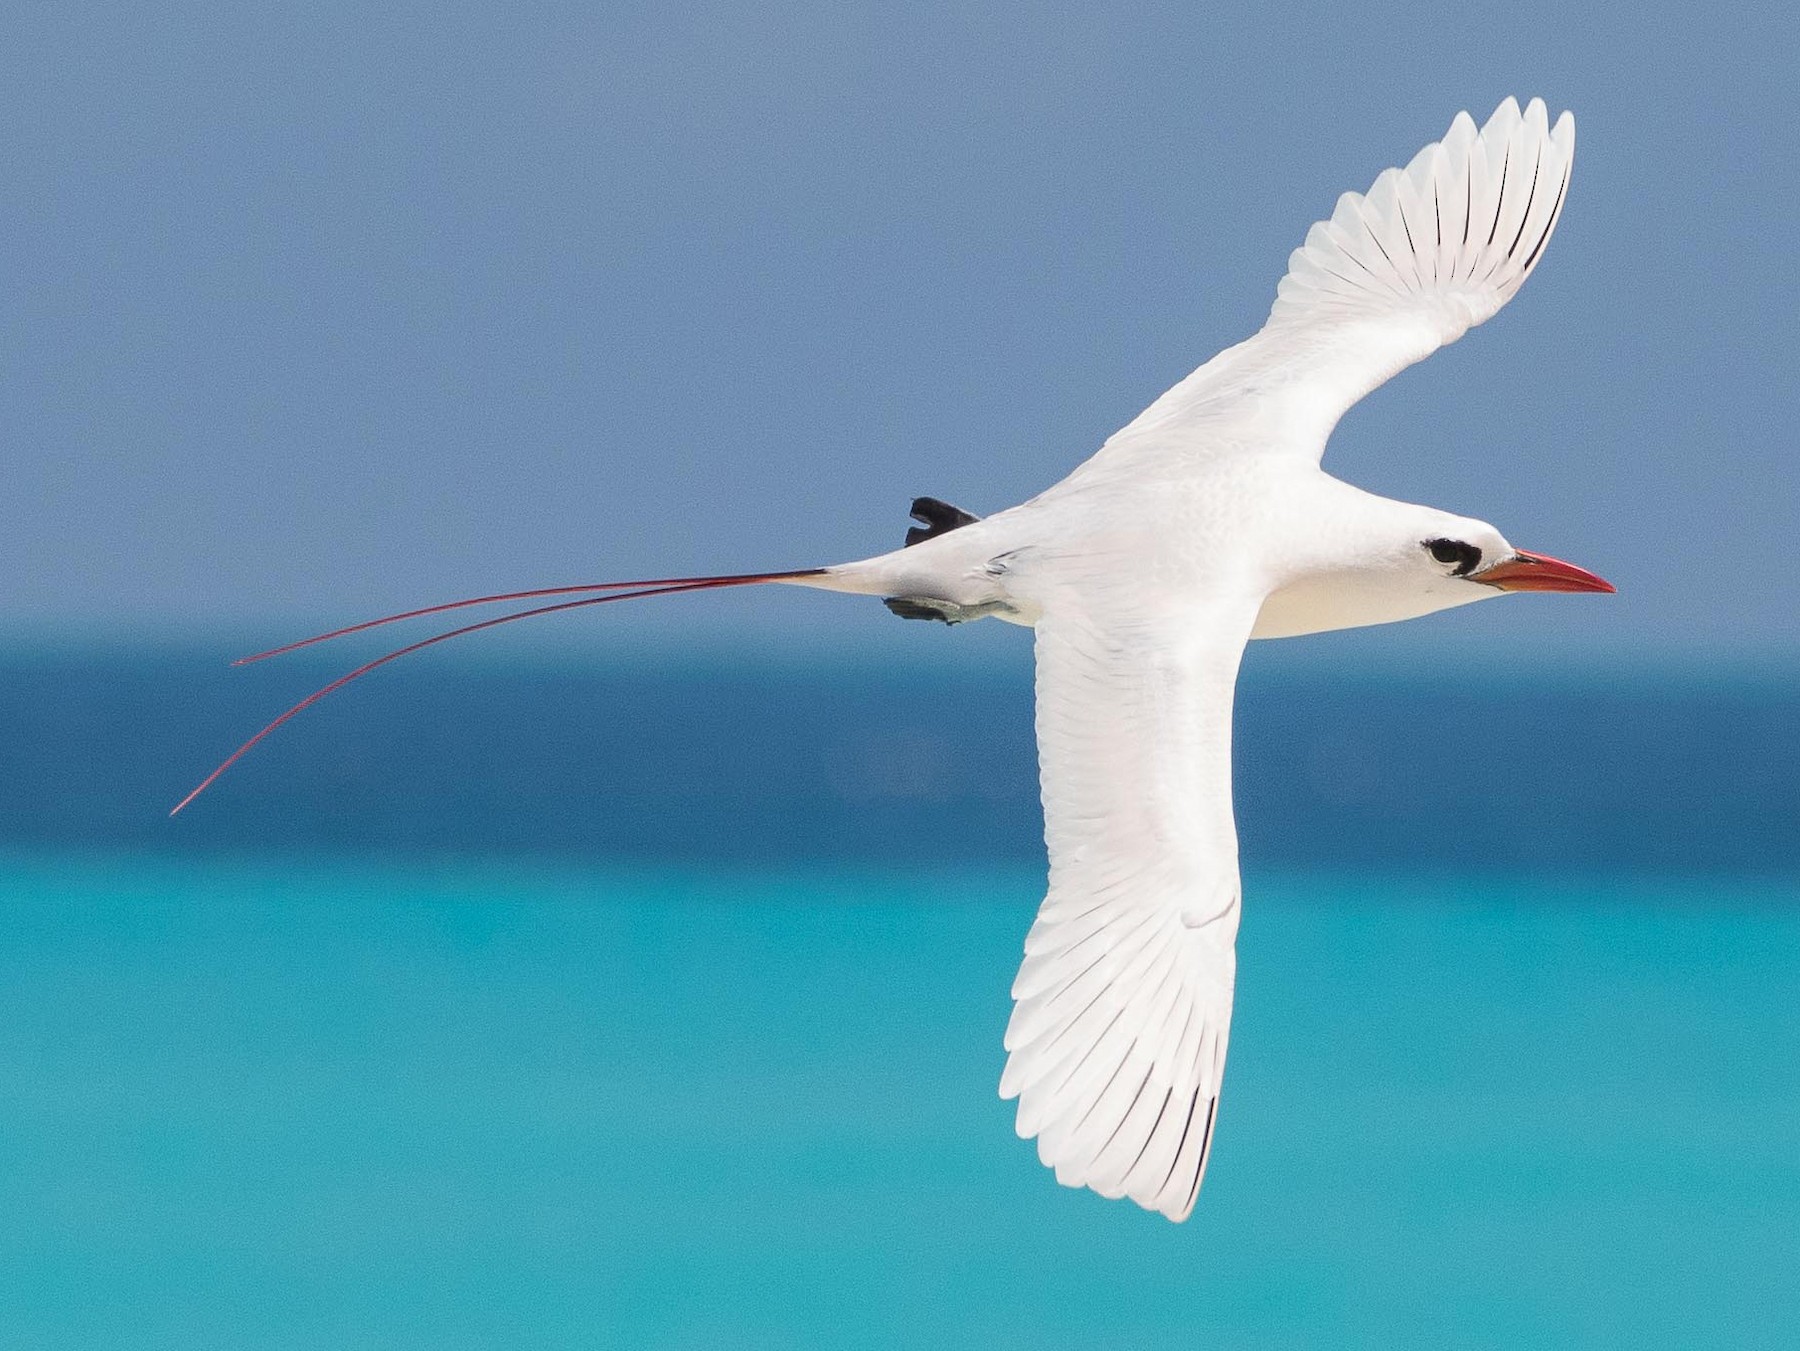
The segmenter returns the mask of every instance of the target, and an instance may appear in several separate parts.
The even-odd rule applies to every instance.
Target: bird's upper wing
[[[1478,132],[1468,113],[1459,113],[1442,141],[1424,147],[1406,168],[1383,171],[1367,194],[1344,193],[1329,220],[1316,223],[1290,261],[1268,320],[1256,336],[1225,351],[1181,381],[1107,442],[1094,463],[1208,451],[1278,449],[1319,456],[1335,423],[1356,401],[1397,373],[1491,317],[1513,296],[1537,263],[1561,213],[1572,167],[1575,121],[1566,111],[1551,129],[1543,102],[1534,98],[1524,112],[1509,97]]]
[[[1036,626],[1037,726],[1050,872],[1048,894],[1026,939],[1024,961],[1016,981],[1001,1095],[1019,1098],[1017,1132],[1038,1138],[1040,1157],[1065,1185],[1085,1185],[1111,1198],[1125,1195],[1178,1221],[1190,1214],[1208,1158],[1227,1043],[1234,982],[1239,886],[1230,793],[1230,731],[1234,676],[1257,609],[1256,600],[1155,606],[1136,597],[1084,591],[1079,597],[1053,597]]]

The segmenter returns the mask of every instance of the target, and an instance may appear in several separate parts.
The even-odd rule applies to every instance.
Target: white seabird
[[[396,620],[505,599],[588,594],[441,633],[366,664],[288,710],[212,773],[177,812],[252,745],[302,708],[379,665],[447,638],[538,614],[647,595],[773,582],[880,596],[900,615],[958,622],[989,616],[1035,628],[1037,719],[1049,882],[1015,981],[1001,1096],[1018,1099],[1017,1126],[1062,1183],[1132,1200],[1178,1221],[1190,1215],[1208,1162],[1229,1035],[1241,895],[1230,785],[1230,729],[1235,678],[1246,641],[1398,621],[1511,591],[1609,592],[1611,585],[1577,566],[1515,548],[1489,523],[1362,492],[1320,469],[1325,442],[1341,415],[1366,393],[1499,311],[1538,264],[1565,202],[1574,145],[1573,117],[1506,100],[1479,131],[1466,112],[1404,168],[1384,171],[1366,195],[1347,193],[1293,254],[1264,328],[1192,372],[1065,479],[1029,501],[984,519],[920,498],[906,548],[858,562],[793,572],[556,587],[452,602],[348,627],[258,657]]]

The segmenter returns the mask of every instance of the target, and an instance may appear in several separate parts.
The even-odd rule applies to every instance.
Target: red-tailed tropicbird
[[[1038,744],[1050,881],[1015,982],[1000,1095],[1018,1099],[1017,1129],[1064,1184],[1131,1199],[1178,1222],[1191,1214],[1210,1153],[1232,1009],[1240,888],[1230,786],[1230,726],[1235,679],[1245,642],[1402,620],[1512,591],[1612,592],[1611,584],[1572,564],[1515,548],[1489,523],[1369,494],[1322,472],[1321,455],[1338,418],[1365,393],[1497,313],[1537,265],[1565,202],[1575,137],[1570,113],[1549,126],[1544,103],[1505,101],[1479,131],[1466,112],[1406,167],[1383,172],[1366,195],[1346,193],[1293,254],[1264,328],[1194,371],[1110,439],[1069,477],[1025,503],[982,520],[929,498],[916,500],[906,547],[858,562],[791,572],[554,587],[458,601],[366,622],[244,659],[249,661],[388,622],[484,603],[583,594],[455,629],[396,650],[334,681],[266,726],[189,795],[178,811],[254,743],[306,706],[379,665],[452,637],[535,615],[641,596],[779,582],[881,597],[900,615],[957,622],[988,616],[1035,628]]]

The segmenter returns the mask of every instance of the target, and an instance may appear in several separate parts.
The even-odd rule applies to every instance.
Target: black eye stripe
[[[1423,541],[1423,546],[1437,562],[1444,564],[1455,564],[1454,575],[1467,576],[1481,563],[1482,553],[1479,548],[1466,542],[1445,538]]]

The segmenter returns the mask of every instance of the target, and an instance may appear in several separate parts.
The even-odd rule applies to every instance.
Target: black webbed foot
[[[909,514],[912,518],[920,522],[923,528],[918,527],[908,528],[904,546],[909,547],[970,524],[976,523],[980,518],[968,512],[934,498],[920,497],[913,500]]]
[[[934,621],[950,624],[956,622],[941,608],[915,599],[903,597],[891,597],[883,599],[883,604],[893,613],[901,618]]]

